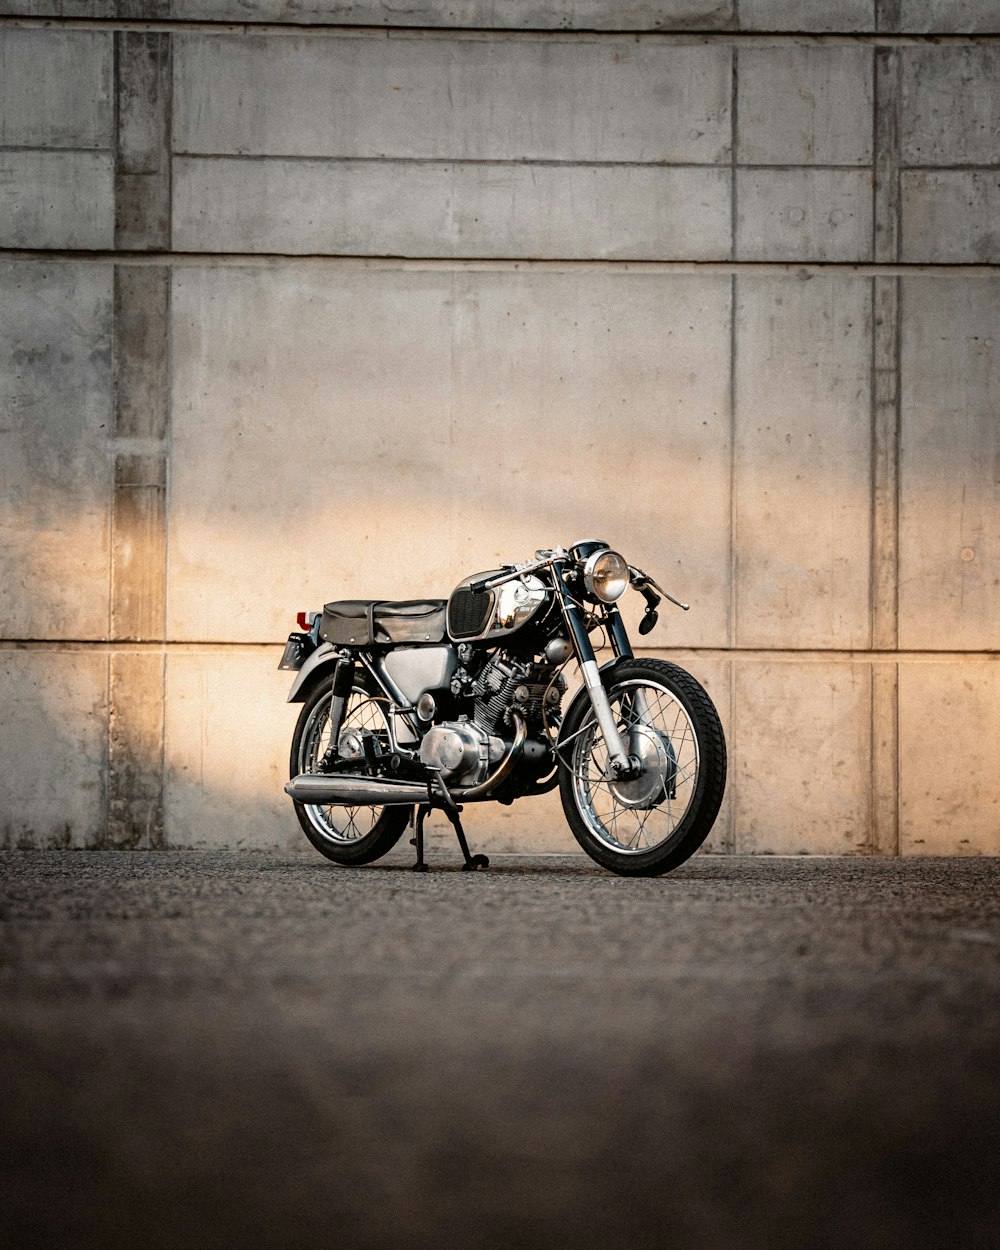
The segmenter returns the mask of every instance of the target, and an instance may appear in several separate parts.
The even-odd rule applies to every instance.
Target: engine
[[[528,736],[522,748],[523,757],[540,765],[550,758],[547,729],[558,723],[565,681],[560,673],[553,677],[554,667],[523,662],[501,653],[490,658],[474,680],[460,667],[452,688],[472,698],[473,716],[440,723],[430,728],[421,740],[420,762],[439,770],[447,785],[475,785],[484,780],[510,748],[516,718],[524,721]]]
[[[509,734],[512,710],[516,710],[526,722],[529,734],[545,736],[545,725],[558,721],[559,709],[566,682],[560,673],[553,679],[551,667],[517,661],[502,655],[496,655],[487,664],[473,683],[474,717],[477,724],[496,734]]]
[[[492,765],[502,760],[507,748],[505,742],[499,737],[486,733],[480,726],[465,719],[454,722],[444,722],[430,728],[421,741],[420,759],[423,764],[439,770],[446,784],[475,785],[486,778]]]

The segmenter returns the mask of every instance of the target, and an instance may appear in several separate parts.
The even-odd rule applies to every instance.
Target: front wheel
[[[653,876],[668,872],[689,858],[703,844],[717,816],[726,788],[726,745],[718,714],[706,691],[690,674],[673,664],[654,659],[622,659],[604,672],[603,679],[615,720],[629,755],[641,761],[638,776],[620,780],[609,773],[609,755],[589,699],[583,697],[570,709],[560,735],[558,751],[562,805],[571,830],[583,849],[600,865],[623,876]]]

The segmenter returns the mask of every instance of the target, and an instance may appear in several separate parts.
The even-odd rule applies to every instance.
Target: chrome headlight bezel
[[[615,603],[623,596],[629,585],[629,567],[625,558],[608,547],[592,553],[586,560],[582,572],[584,585],[588,594],[600,602],[608,604]],[[611,594],[608,585],[609,580],[611,584]]]

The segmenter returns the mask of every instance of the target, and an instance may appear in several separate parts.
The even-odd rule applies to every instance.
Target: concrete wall
[[[0,605],[0,842],[7,845],[300,845],[282,785],[295,710],[275,664],[295,613],[334,597],[444,595],[462,574],[597,531],[695,605],[689,615],[665,610],[652,643],[701,677],[719,704],[730,742],[731,786],[711,847],[751,852],[1000,854],[1000,350],[1000,50],[1000,10],[993,2],[669,0],[615,6],[574,0],[459,0],[419,3],[257,0],[0,1]],[[556,801],[475,810],[469,825],[484,849],[572,850]]]

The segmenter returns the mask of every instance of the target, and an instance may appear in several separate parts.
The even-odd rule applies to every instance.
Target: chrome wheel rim
[[[608,693],[619,732],[628,740],[630,753],[644,762],[640,777],[622,782],[607,776],[608,752],[592,710],[569,743],[569,762],[576,805],[591,835],[615,854],[641,855],[663,846],[675,833],[691,808],[701,770],[699,745],[690,716],[676,696],[664,686],[647,680],[621,683]]]
[[[384,809],[380,806],[307,805],[303,809],[312,827],[325,839],[339,845],[350,845],[371,834]],[[341,736],[348,730],[368,730],[374,733],[383,752],[389,751],[388,721],[383,703],[361,690],[354,688],[346,706]],[[330,745],[331,737],[330,712],[332,695],[316,705],[302,735],[298,764],[299,773],[313,773],[321,771],[319,765]]]

